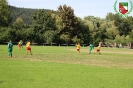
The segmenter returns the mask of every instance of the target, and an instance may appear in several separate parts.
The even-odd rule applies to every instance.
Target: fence
[[[64,44],[52,43],[51,44],[47,43],[31,43],[31,45],[36,46],[67,46],[65,47],[71,46],[75,46],[77,44]],[[7,42],[0,42],[0,45],[7,45],[9,43]],[[82,47],[84,47],[88,46],[88,44],[81,44]],[[17,42],[13,42],[14,45],[17,45],[19,43]],[[22,44],[25,45],[27,43],[25,42]]]

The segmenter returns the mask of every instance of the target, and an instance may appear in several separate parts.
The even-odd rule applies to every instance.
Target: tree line
[[[55,43],[59,44],[80,43],[98,45],[99,42],[122,43],[120,44],[126,45],[130,42],[133,42],[133,17],[129,16],[125,18],[120,16],[121,15],[110,13],[112,12],[107,13],[106,17],[104,18],[97,17],[91,16],[86,16],[82,19],[79,17],[75,16],[73,8],[69,6],[65,5],[61,5],[59,6],[57,11],[42,9],[33,9],[19,8],[8,5],[8,2],[5,0],[1,0],[0,3],[0,12],[1,10],[0,16],[1,20],[0,21],[0,42],[6,42],[10,40],[10,39],[15,42],[22,40],[26,42],[26,41],[30,40],[31,42],[42,43],[49,43],[47,44]]]

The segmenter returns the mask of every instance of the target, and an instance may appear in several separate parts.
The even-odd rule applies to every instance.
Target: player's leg
[[[26,47],[26,55],[28,55],[28,47]]]
[[[101,54],[99,49],[99,56]]]
[[[21,45],[22,50],[23,49],[23,45]]]
[[[90,55],[92,53],[92,49],[90,49]]]
[[[10,52],[10,57],[12,57],[12,52]]]
[[[10,51],[9,53],[8,51],[8,57],[12,56],[11,55]]]
[[[29,50],[31,55],[32,55],[31,47]]]
[[[91,54],[91,50],[89,50],[89,54]]]
[[[77,49],[77,54],[79,50],[80,49]]]
[[[11,48],[10,52],[11,58],[12,56],[12,50]]]
[[[8,48],[8,56],[11,57],[12,57],[12,49],[10,48]]]
[[[26,49],[26,53],[28,56],[28,52],[30,51],[30,48],[28,46]]]
[[[18,48],[20,51],[20,44],[18,44]]]
[[[28,55],[28,50],[26,50],[26,55]]]

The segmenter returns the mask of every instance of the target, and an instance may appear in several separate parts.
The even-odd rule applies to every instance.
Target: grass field
[[[14,46],[13,52],[13,56],[12,58],[8,58],[7,53],[7,46],[1,45],[0,46],[0,88],[132,88],[133,86],[133,50],[128,49],[106,48],[101,48],[101,51],[102,55],[95,54],[89,55],[88,56],[88,51],[89,47],[83,47],[81,48],[81,52],[79,55],[76,51],[76,47],[68,47],[46,46],[32,46],[32,49],[33,55],[26,55],[25,49],[25,45],[23,50],[19,50],[18,51],[17,46]],[[95,48],[94,48],[93,52],[97,49]]]

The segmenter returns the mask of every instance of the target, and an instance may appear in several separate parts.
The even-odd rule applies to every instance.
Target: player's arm
[[[9,49],[10,45],[8,42],[8,47]]]

